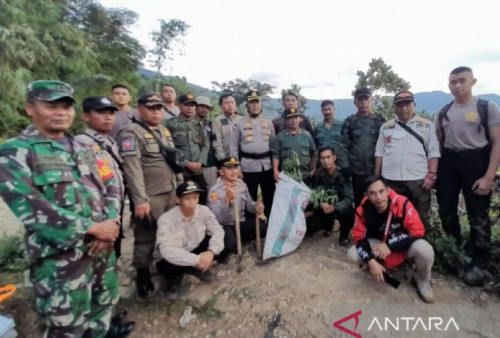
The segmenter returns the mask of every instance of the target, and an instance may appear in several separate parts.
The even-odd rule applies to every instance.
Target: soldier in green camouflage
[[[30,278],[33,285],[37,310],[40,316],[47,337],[104,337],[108,331],[112,309],[118,299],[118,282],[115,266],[116,259],[112,248],[119,232],[117,221],[119,209],[119,194],[113,173],[106,165],[97,163],[92,149],[84,146],[66,133],[73,121],[75,115],[72,87],[63,82],[43,80],[31,83],[28,87],[26,111],[33,123],[21,135],[6,142],[0,149],[0,195],[24,225],[27,250],[31,261]]]

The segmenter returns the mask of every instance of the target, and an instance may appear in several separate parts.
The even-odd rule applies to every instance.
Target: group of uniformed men
[[[488,261],[490,234],[488,212],[492,186],[500,159],[500,111],[494,103],[487,101],[485,109],[470,90],[476,81],[470,68],[461,66],[451,72],[448,85],[455,101],[436,115],[436,124],[415,114],[415,98],[410,91],[401,91],[394,96],[395,119],[387,121],[372,112],[372,92],[367,88],[356,89],[353,100],[358,111],[341,123],[334,119],[335,106],[332,100],[323,101],[320,108],[325,119],[313,129],[308,118],[299,113],[296,93],[287,92],[283,97],[284,114],[272,121],[262,116],[262,97],[258,91],[250,91],[246,96],[247,116],[236,115],[236,101],[231,93],[223,93],[218,100],[223,114],[210,121],[207,116],[214,109],[208,97],[185,94],[176,99],[175,89],[170,85],[161,86],[161,94],[147,93],[138,97],[136,110],[131,108],[128,88],[119,84],[112,88],[111,97],[88,97],[82,101],[83,115],[89,129],[74,138],[67,133],[75,117],[73,91],[70,85],[57,81],[35,81],[28,86],[26,111],[33,123],[20,136],[6,142],[0,149],[0,194],[25,226],[37,310],[50,337],[68,336],[123,337],[133,331],[133,322],[127,322],[123,311],[111,318],[112,309],[119,297],[115,262],[120,253],[121,219],[126,198],[130,201],[135,236],[133,262],[137,272],[137,295],[144,299],[154,292],[149,269],[153,262],[166,283],[166,291],[174,294],[182,291],[181,282],[183,273],[193,274],[203,281],[214,280],[210,269],[214,261],[227,262],[229,254],[236,251],[235,222],[240,224],[243,241],[255,237],[254,218],[270,214],[275,187],[283,161],[295,157],[305,182],[313,189],[323,188],[333,192],[337,198],[305,209],[308,234],[323,229],[326,236],[331,236],[335,219],[340,223],[339,244],[344,246],[354,240],[347,257],[355,263],[365,263],[376,280],[385,281],[385,269],[397,266],[407,258],[415,260],[417,291],[425,302],[434,302],[434,296],[429,281],[435,252],[425,240],[425,232],[431,230],[429,219],[430,193],[436,182],[440,216],[444,229],[462,245],[457,213],[458,195],[464,193],[471,230],[469,246],[470,257],[463,280],[470,285],[481,285]],[[174,150],[181,152],[179,171],[172,166]],[[263,222],[260,230],[264,236],[267,225]],[[263,202],[256,198],[260,186]]]

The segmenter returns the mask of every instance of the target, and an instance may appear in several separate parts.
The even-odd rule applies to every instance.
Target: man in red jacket
[[[427,241],[423,239],[425,232],[423,224],[415,208],[405,196],[399,195],[388,187],[382,176],[378,175],[368,176],[364,183],[364,190],[365,196],[356,210],[355,223],[352,233],[352,238],[355,245],[351,247],[348,253],[349,260],[357,264],[364,262],[368,265],[370,272],[377,281],[384,282],[384,272],[401,264],[406,259],[414,260],[417,270],[413,277],[420,297],[427,303],[432,303],[434,299],[433,291],[430,285],[431,271],[434,260],[434,252],[432,247]]]

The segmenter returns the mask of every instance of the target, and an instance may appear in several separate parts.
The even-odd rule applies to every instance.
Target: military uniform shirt
[[[242,172],[258,172],[272,170],[271,157],[272,146],[274,142],[275,134],[272,122],[260,115],[255,118],[249,116],[242,118],[235,124],[231,138],[230,151],[231,156],[235,157],[240,159],[240,164]],[[242,156],[239,156],[239,150],[252,154],[263,154],[269,151],[270,155],[260,159],[254,159]]]
[[[189,222],[183,215],[180,206],[177,206],[165,213],[158,219],[158,228],[156,244],[163,259],[167,260],[169,263],[180,266],[196,266],[200,256],[191,252],[202,242],[206,235],[211,236],[207,249],[217,255],[224,249],[224,231],[208,207],[201,205],[197,205],[192,218]]]
[[[348,117],[344,122],[342,126],[342,135],[348,156],[349,160],[349,171],[351,175],[372,175],[374,172],[374,157],[376,144],[379,134],[380,128],[384,122],[384,119],[380,116],[372,114],[366,117],[360,117],[355,114]]]
[[[334,120],[332,125],[328,129],[323,122],[319,123],[315,128],[313,136],[317,149],[325,146],[329,146],[333,147],[337,158],[336,162],[339,167],[344,168],[348,168],[348,160],[343,141],[341,132],[342,124],[335,120]]]
[[[224,114],[223,114],[215,118],[213,122],[213,133],[214,137],[212,143],[215,153],[217,160],[221,160],[225,158],[230,156],[230,147],[231,137],[235,123],[239,121],[243,117],[236,114],[231,118]]]
[[[132,123],[120,133],[120,153],[123,159],[124,174],[127,181],[130,194],[129,195],[135,205],[142,204],[150,201],[148,196],[160,195],[172,191],[182,179],[181,175],[176,176],[170,167],[166,162],[161,152],[158,144],[151,133],[154,133],[162,141],[164,146],[174,148],[170,131],[161,124],[147,131],[137,123]]]
[[[214,139],[213,130],[213,122],[207,119],[208,118],[202,119],[198,116],[195,116],[196,119],[200,121],[203,125],[206,133],[210,142],[209,143],[209,150],[207,156],[207,160],[206,167],[208,168],[217,166],[217,160],[215,156],[215,152],[213,147],[212,146],[212,140]]]
[[[276,137],[273,149],[273,159],[279,160],[280,162],[289,157],[294,151],[299,156],[301,172],[308,174],[311,170],[311,158],[316,157],[316,147],[313,139],[311,135],[308,131],[301,129],[300,128],[296,134],[291,134],[288,129],[280,132]]]
[[[314,176],[310,180],[310,186],[312,189],[323,188],[328,190],[332,190],[337,195],[338,199],[334,204],[335,210],[342,212],[346,209],[353,206],[354,195],[351,181],[347,175],[340,168],[336,167],[334,173],[330,174],[322,167],[317,170]]]
[[[193,116],[189,120],[183,115],[181,114],[174,118],[164,121],[165,126],[169,129],[172,134],[173,140],[175,147],[181,151],[186,158],[185,166],[189,162],[199,162],[206,167],[209,148],[209,139],[202,122]]]
[[[48,257],[60,260],[72,258],[71,263],[54,269],[66,269],[74,263],[80,264],[73,260],[75,256],[82,257],[87,251],[90,238],[86,233],[93,223],[117,218],[119,214],[119,192],[114,182],[114,176],[110,168],[102,167],[98,168],[93,150],[69,137],[70,150],[57,141],[42,136],[34,126],[28,126],[21,135],[8,141],[0,147],[0,195],[25,227],[26,247],[32,261]]]
[[[235,223],[234,206],[232,201],[228,206],[225,203],[226,190],[224,188],[226,181],[221,177],[209,191],[209,198],[208,205],[220,224],[229,225],[234,225]],[[240,179],[236,180],[238,209],[240,216],[240,220],[241,222],[245,221],[245,210],[246,210],[254,214],[256,213],[256,202],[253,201],[249,193],[247,185]]]
[[[405,124],[416,132],[423,138],[428,154],[426,158],[425,150],[422,145],[414,136],[409,133],[394,120],[390,120],[382,125],[376,146],[375,157],[382,157],[382,166],[381,175],[389,180],[400,181],[420,180],[424,178],[428,171],[428,159],[440,157],[439,147],[433,122],[415,115],[412,119]]]
[[[76,140],[93,148],[97,158],[103,160],[114,172],[116,181],[120,190],[121,202],[122,204],[125,192],[125,188],[123,178],[123,174],[120,168],[123,163],[119,150],[118,145],[114,139],[109,136],[105,137],[93,129],[87,128],[84,133],[75,137]]]

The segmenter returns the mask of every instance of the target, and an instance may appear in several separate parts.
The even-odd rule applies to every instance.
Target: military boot
[[[463,279],[466,284],[472,286],[478,286],[482,285],[485,277],[485,273],[483,269],[474,264],[473,264],[467,268],[464,274]]]
[[[137,293],[140,298],[146,298],[151,295],[154,291],[155,289],[150,276],[149,268],[138,268],[137,271],[136,285],[137,287]]]

